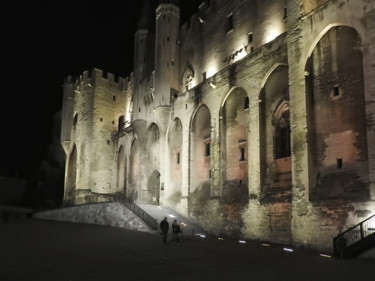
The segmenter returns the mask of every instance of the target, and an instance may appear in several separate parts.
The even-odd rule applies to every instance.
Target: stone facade
[[[84,72],[78,79],[65,78],[61,139],[66,156],[64,200],[95,194],[123,193],[136,202],[168,206],[187,216],[210,232],[245,238],[306,245],[323,249],[331,249],[333,236],[375,214],[375,2],[367,0],[348,1],[292,0],[212,0],[201,3],[198,11],[187,22],[180,24],[180,10],[177,1],[161,1],[154,11],[147,0],[135,36],[134,71],[128,78],[119,78],[96,69]]]

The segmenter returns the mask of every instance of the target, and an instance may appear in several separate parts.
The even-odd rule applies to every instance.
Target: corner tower
[[[179,1],[171,1],[159,1],[159,5],[156,9],[156,26],[155,49],[155,107],[170,105],[172,95],[179,90],[179,58],[180,46],[179,42],[180,30],[180,14]]]

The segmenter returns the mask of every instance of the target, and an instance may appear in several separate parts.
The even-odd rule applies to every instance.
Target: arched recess
[[[292,174],[290,133],[289,102],[288,67],[284,64],[277,64],[269,72],[264,81],[259,100],[259,103],[260,161],[262,197],[265,201],[276,202],[285,202],[291,200]]]
[[[159,205],[160,191],[160,174],[158,171],[154,170],[151,174],[148,179],[147,185],[148,189],[148,194],[147,192],[148,197],[146,201],[148,203],[155,205]]]
[[[139,179],[140,175],[139,171],[140,167],[139,154],[139,143],[138,139],[134,139],[131,145],[129,159],[128,183],[127,193],[126,194],[128,198],[134,201],[138,200],[138,195]]]
[[[64,200],[74,199],[75,198],[76,188],[76,181],[77,161],[77,152],[76,145],[74,145],[69,157],[67,178],[66,179],[65,192],[65,196]]]
[[[176,118],[170,128],[168,132],[168,137],[167,142],[168,146],[169,164],[169,177],[168,188],[165,189],[165,196],[169,202],[170,201],[176,204],[180,203],[182,192],[182,187],[181,189],[182,181],[182,149],[183,131],[182,124],[180,119]]]
[[[194,71],[194,70],[191,64],[188,64],[185,69],[182,76],[181,80],[182,92],[187,91],[193,87]]]
[[[126,171],[126,160],[124,148],[121,144],[118,154],[117,163],[117,187],[123,188],[124,194],[126,194],[126,183],[125,179]]]
[[[361,47],[362,43],[359,35],[356,30],[348,26],[335,26],[325,30],[316,44],[307,60],[305,71],[306,87],[306,106],[307,114],[309,170],[310,200],[315,201],[334,199],[347,199],[352,201],[369,200],[369,182],[366,117],[366,109],[364,89],[363,58]]]
[[[191,170],[192,172],[190,176],[190,199],[192,203],[199,202],[203,202],[209,200],[211,193],[211,114],[207,106],[203,105],[198,108],[193,116],[191,134]]]
[[[245,89],[237,87],[231,90],[227,95],[222,105],[220,113],[220,152],[221,188],[221,197],[224,202],[248,202],[248,141],[249,119],[249,99]]]
[[[151,176],[154,171],[160,171],[160,132],[158,126],[154,123],[152,123],[147,130],[146,133],[143,145],[143,150],[141,164],[141,171],[144,176],[140,178],[140,185],[142,188],[141,201],[145,203],[154,204],[156,201],[159,202],[159,197],[155,198],[155,194],[154,185],[150,186],[148,180]],[[159,191],[157,195],[159,196]]]

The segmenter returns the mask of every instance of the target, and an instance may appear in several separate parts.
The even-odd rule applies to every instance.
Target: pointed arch
[[[190,178],[190,197],[193,202],[200,202],[208,200],[211,194],[211,121],[211,115],[210,111],[206,105],[202,104],[195,110],[191,120],[190,148],[190,155],[192,171]]]
[[[260,152],[261,184],[264,197],[270,200],[291,200],[292,175],[291,154],[291,145],[289,107],[288,65],[281,63],[276,63],[266,74],[262,82],[262,87],[259,96],[259,112]]]
[[[186,66],[181,78],[181,85],[184,91],[185,89],[186,91],[192,88],[192,82],[194,78],[194,70],[191,64],[189,62]]]
[[[309,181],[310,200],[328,200],[336,198],[347,199],[353,201],[369,199],[369,180],[367,130],[364,74],[363,63],[362,41],[358,32],[350,26],[335,23],[326,27],[314,41],[314,45],[310,48],[305,68],[306,102],[308,141]]]
[[[155,193],[154,185],[149,185],[147,179],[152,172],[149,171],[160,171],[160,160],[161,154],[160,134],[160,130],[158,125],[153,122],[148,127],[142,144],[141,167],[141,172],[144,176],[139,178],[140,182],[140,187],[142,191],[140,200],[143,202],[152,204],[155,202],[159,202],[159,197],[155,198],[155,196],[159,196],[159,192]]]
[[[182,166],[183,161],[182,157],[183,141],[183,128],[181,120],[179,118],[175,118],[171,124],[168,130],[167,139],[167,146],[168,158],[167,165],[169,165],[167,169],[167,174],[169,181],[168,188],[164,190],[165,198],[173,204],[177,204],[180,203],[182,192]]]
[[[221,198],[223,202],[234,203],[248,202],[248,144],[249,118],[248,95],[246,91],[240,87],[233,87],[224,98],[222,102],[219,114],[220,138],[220,164]]]

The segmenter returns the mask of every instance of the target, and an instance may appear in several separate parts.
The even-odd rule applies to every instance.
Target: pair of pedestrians
[[[172,242],[176,241],[179,245],[181,236],[182,233],[180,225],[177,222],[177,220],[174,220],[172,226],[172,237],[171,242]],[[167,239],[169,230],[169,225],[167,217],[164,217],[160,224],[160,228],[162,237],[162,241],[165,245],[167,243]]]

